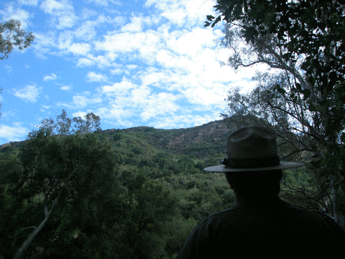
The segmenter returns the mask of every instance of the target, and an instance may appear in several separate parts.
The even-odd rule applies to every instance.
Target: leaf
[[[290,96],[290,98],[294,100],[295,102],[295,97],[296,99],[295,93],[291,93]]]
[[[284,90],[281,86],[277,85],[276,84],[276,89],[279,93],[284,94],[286,93],[285,88]]]
[[[204,27],[208,27],[211,23],[207,21],[205,21]]]
[[[219,15],[213,23],[211,27],[213,28],[221,19],[221,18]]]
[[[308,89],[306,89],[302,91],[303,95],[304,95],[303,99],[305,100],[308,99],[311,93],[312,92]]]
[[[215,17],[211,15],[207,15],[207,19],[208,21],[212,21]]]
[[[317,111],[317,110],[314,104],[311,103],[309,106],[309,110],[312,111]]]
[[[296,83],[295,85],[297,90],[300,92],[302,90],[301,85],[300,83]],[[295,88],[294,89],[295,91]]]
[[[8,58],[8,56],[12,51],[14,47],[18,47],[21,50],[29,46],[34,39],[35,38],[33,34],[25,31],[21,28],[21,21],[12,19],[6,22],[0,23],[0,53],[2,53],[0,57],[0,61],[6,58]]]

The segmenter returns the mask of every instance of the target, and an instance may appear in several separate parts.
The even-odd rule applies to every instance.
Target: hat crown
[[[261,172],[259,171],[278,170],[300,167],[303,166],[303,163],[295,162],[281,162],[277,153],[276,134],[269,130],[258,127],[246,127],[238,130],[230,135],[228,139],[227,153],[227,157],[222,161],[222,165],[218,165],[204,168],[205,171],[216,172],[235,172],[254,171]]]
[[[245,127],[235,132],[229,136],[228,141],[228,147],[227,154],[229,159],[254,159],[272,157],[277,156],[277,150],[276,137],[275,133],[266,129],[257,127]]]

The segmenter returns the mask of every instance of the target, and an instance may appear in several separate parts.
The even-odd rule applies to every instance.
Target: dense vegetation
[[[1,234],[0,241],[1,253],[4,258],[46,258],[53,256],[75,258],[173,258],[194,226],[206,216],[235,204],[235,197],[221,173],[206,173],[202,169],[207,166],[217,164],[225,155],[227,135],[250,118],[242,118],[235,124],[229,124],[227,120],[217,121],[190,129],[162,130],[146,127],[142,127],[120,130],[99,130],[98,126],[93,128],[94,133],[87,133],[91,127],[92,123],[83,128],[92,117],[76,120],[76,129],[85,129],[81,131],[61,131],[74,125],[61,122],[71,122],[64,113],[58,117],[57,123],[46,123],[37,131],[33,131],[27,141],[19,143],[11,143],[0,150],[0,224]],[[286,173],[283,182],[282,198],[309,208],[327,208],[325,201],[315,198],[319,192],[315,182],[304,168]],[[313,199],[306,199],[302,190],[306,190],[313,195]],[[33,238],[24,250],[23,245],[31,236]],[[281,154],[291,151],[282,145]],[[18,251],[22,250],[22,256]]]

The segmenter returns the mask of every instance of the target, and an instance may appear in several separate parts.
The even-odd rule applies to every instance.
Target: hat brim
[[[215,172],[232,172],[251,171],[261,171],[280,170],[292,168],[300,167],[304,166],[304,164],[299,162],[280,162],[280,164],[275,166],[266,167],[254,168],[228,168],[224,166],[226,165],[220,165],[208,167],[204,168],[204,171]]]

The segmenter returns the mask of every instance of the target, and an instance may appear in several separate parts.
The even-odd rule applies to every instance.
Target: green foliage
[[[56,122],[51,118],[46,119],[42,120],[40,127],[39,125],[39,130],[34,130],[29,133],[29,138],[35,138],[38,134],[42,134],[42,132],[46,132],[43,134],[53,135],[57,135],[64,136],[74,134],[83,134],[95,132],[100,131],[100,117],[91,112],[85,115],[84,118],[79,117],[75,117],[72,119],[68,118],[68,116],[65,110],[62,110],[62,114],[57,116]]]
[[[199,222],[195,219],[191,218],[186,219],[180,216],[175,216],[177,217],[174,217],[166,224],[167,232],[164,238],[165,238],[165,244],[166,242],[165,250],[168,256],[168,258],[175,258],[179,250],[180,249],[190,233],[193,229]]]
[[[7,191],[19,206],[25,208],[28,204],[31,212],[36,216],[27,218],[32,222],[24,224],[23,228],[30,226],[38,226],[43,219],[48,220],[51,215],[60,210],[71,209],[71,213],[74,213],[81,209],[82,204],[87,201],[89,203],[83,210],[94,209],[100,213],[102,204],[104,193],[103,191],[109,192],[109,184],[114,183],[113,169],[115,164],[109,146],[105,143],[98,142],[96,135],[87,134],[83,135],[71,135],[62,137],[56,136],[51,136],[48,131],[42,129],[37,132],[35,137],[28,140],[21,150],[19,157],[22,168],[21,172],[8,177],[8,184],[14,187]],[[54,235],[54,231],[49,232],[49,221],[48,227],[40,234],[46,237],[41,240],[57,239],[50,235]],[[6,247],[17,246],[21,243],[15,243]]]
[[[27,237],[45,216],[44,209],[46,205],[49,209],[60,190],[64,190],[60,201],[44,227],[34,239],[26,254],[36,253],[39,258],[43,253],[61,257],[78,258],[174,258],[192,229],[204,218],[211,214],[227,208],[235,203],[235,195],[226,182],[224,174],[218,173],[207,173],[202,170],[206,166],[217,164],[225,155],[226,138],[230,131],[223,126],[230,121],[226,120],[188,130],[165,131],[148,128],[140,128],[98,132],[90,134],[60,135],[52,135],[44,127],[22,145],[21,151],[15,147],[10,147],[0,150],[0,227],[4,235],[0,239],[0,253],[11,258]],[[301,200],[302,194],[290,191],[297,186],[302,186],[311,191],[315,190],[315,179],[301,171],[293,171],[284,178],[282,197],[303,206],[311,205]],[[244,123],[251,123],[249,117],[245,119],[238,117],[238,121],[233,121],[229,126],[231,132]],[[183,136],[187,136],[185,148],[186,152],[177,150],[182,144]],[[206,150],[193,150],[193,144],[204,145]],[[65,186],[69,172],[78,168]],[[45,198],[45,191],[50,192],[50,196]],[[211,131],[216,134],[207,139]],[[211,156],[205,155],[216,150]],[[199,156],[200,152],[206,156]]]
[[[164,243],[162,238],[166,231],[165,226],[166,222],[170,220],[175,215],[175,207],[177,200],[171,193],[169,188],[168,188],[158,181],[149,179],[144,173],[130,173],[132,174],[126,178],[124,185],[128,189],[129,197],[129,210],[126,223],[127,237],[126,241],[128,246],[132,248],[133,252],[132,258],[159,258],[164,252]]]
[[[18,158],[18,154],[17,150],[11,147],[7,147],[9,148],[4,148],[0,154],[0,185],[2,184],[6,184],[9,180],[10,179],[16,176],[21,173],[22,169],[22,167],[20,159]]]
[[[0,55],[0,60],[2,60],[6,58],[8,58],[8,54],[11,53],[14,47],[18,47],[21,50],[30,46],[35,37],[34,36],[30,31],[30,33],[26,32],[22,29],[21,28],[21,21],[12,19],[6,22],[0,23],[0,53],[2,53],[1,57]]]

